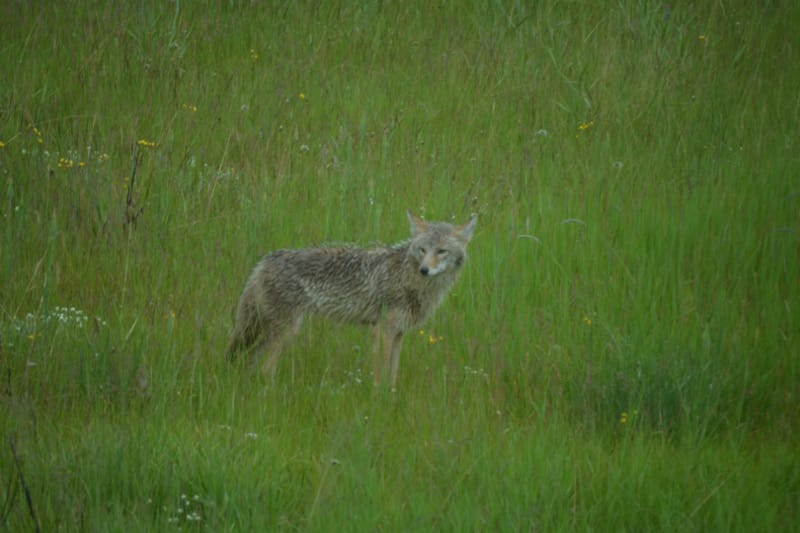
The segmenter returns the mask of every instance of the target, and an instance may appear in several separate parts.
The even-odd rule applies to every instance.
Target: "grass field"
[[[798,2],[447,2],[62,2],[5,0],[0,11],[0,530],[117,530],[790,531],[800,523],[800,48]],[[252,266],[268,250],[330,242],[395,242],[409,237],[405,208],[431,219],[466,221],[473,212],[479,217],[464,274],[433,319],[405,340],[397,392],[373,388],[369,331],[311,319],[280,362],[274,383],[223,359],[236,299]]]

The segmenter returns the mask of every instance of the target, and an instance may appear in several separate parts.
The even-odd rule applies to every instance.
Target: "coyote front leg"
[[[389,350],[387,350],[387,355],[390,354],[391,360],[391,387],[396,389],[396,384],[399,365],[400,354],[403,338],[403,333],[401,332],[395,334],[391,340]]]
[[[383,361],[384,357],[383,356],[387,343],[384,333],[385,331],[385,325],[380,322],[374,326],[374,333],[375,337],[374,342],[374,383],[376,387],[380,385],[382,379],[385,366]]]
[[[397,326],[397,319],[389,313],[382,321],[375,325],[374,330],[375,337],[374,352],[374,381],[376,386],[380,385],[383,378],[388,374],[391,379],[391,386],[395,388],[399,364],[399,356],[402,345],[403,333]]]

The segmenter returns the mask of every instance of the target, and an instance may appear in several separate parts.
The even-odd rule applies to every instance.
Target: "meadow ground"
[[[0,3],[0,492],[0,530],[46,530],[446,530],[781,531],[800,523],[800,316],[800,83],[797,2],[342,2],[253,3],[249,2],[6,2]],[[431,219],[479,219],[464,275],[433,319],[405,340],[397,392],[373,389],[369,331],[312,319],[282,360],[274,383],[223,359],[238,293],[258,256],[275,248],[333,242],[397,241],[407,238],[406,207]]]

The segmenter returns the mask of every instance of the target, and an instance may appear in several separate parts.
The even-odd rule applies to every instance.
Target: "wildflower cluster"
[[[176,510],[174,515],[167,518],[167,523],[179,525],[182,523],[197,523],[201,522],[203,518],[202,513],[202,502],[199,495],[195,494],[190,498],[185,494],[181,494]],[[167,511],[166,506],[161,509]],[[147,502],[152,504],[152,499]]]
[[[363,382],[361,369],[356,367],[355,371],[349,370],[345,372],[347,378],[357,385],[359,385]],[[346,383],[341,386],[345,387]]]
[[[29,313],[22,319],[13,318],[10,325],[10,331],[17,335],[22,335],[30,341],[36,340],[38,332],[47,327],[55,325],[56,327],[77,330],[84,330],[90,318],[82,310],[71,307],[58,307],[58,306],[40,316]],[[106,326],[106,321],[98,317],[94,317],[98,326]],[[13,346],[13,340],[14,335],[9,335],[9,346]]]
[[[81,169],[87,167],[93,163],[101,164],[112,157],[107,153],[99,153],[93,150],[91,146],[87,146],[85,155],[82,151],[71,149],[64,152],[52,152],[48,150],[42,150],[41,155],[48,161],[52,160],[54,165],[59,169],[71,169],[76,168]],[[24,155],[34,155],[40,153],[36,150],[30,150],[22,147],[19,152]],[[0,143],[0,150],[5,146],[1,141]]]
[[[195,113],[197,112],[197,108],[196,106],[184,103],[184,104],[181,106],[183,110],[192,111],[190,112]]]
[[[45,314],[41,321],[46,324],[51,322],[55,322],[63,326],[81,328],[85,327],[88,320],[87,316],[82,310],[71,307],[60,307],[56,306],[49,313]]]
[[[437,343],[443,341],[443,337],[441,336],[437,336],[432,334],[428,334],[427,339],[429,345],[432,345]],[[426,336],[426,332],[420,328],[419,333],[420,337],[424,338]]]
[[[2,141],[0,141],[0,149],[1,149],[5,147],[5,143]]]
[[[361,368],[355,368],[355,370],[345,370],[344,377],[340,382],[334,384],[334,381],[328,382],[332,385],[331,390],[334,394],[338,394],[343,393],[352,387],[358,388],[368,381],[363,375]],[[354,346],[359,352],[361,347]]]
[[[37,139],[37,143],[39,144],[43,144],[43,136],[41,131],[35,126],[34,125],[30,125],[29,127],[33,132],[35,135]]]
[[[588,122],[583,122],[578,125],[578,133],[576,134],[576,138],[579,138],[581,134],[587,133],[594,125],[594,121],[586,121]]]
[[[93,153],[91,145],[86,150],[86,158],[83,158],[78,150],[68,150],[63,156],[57,152],[52,154],[55,157],[57,157],[57,167],[62,169],[83,168],[94,159],[98,164],[111,158],[107,153],[103,153],[99,154]],[[47,150],[43,153],[48,158],[51,154]]]
[[[488,379],[489,375],[483,368],[477,369],[472,368],[469,366],[465,366],[464,369],[465,374],[468,375],[477,376],[483,379]]]
[[[86,164],[83,160],[76,163],[73,159],[63,157],[59,157],[57,164],[58,168],[72,168],[76,166],[82,168],[86,166]]]
[[[249,51],[250,59],[253,61],[257,60],[259,56],[258,55],[257,51],[255,49],[251,48]]]
[[[157,147],[157,143],[154,141],[150,141],[143,139],[141,139],[136,143],[140,146],[149,148],[153,148]]]
[[[619,422],[622,426],[628,424],[628,422],[633,420],[638,414],[638,409],[634,409],[630,414],[627,411],[621,412]]]

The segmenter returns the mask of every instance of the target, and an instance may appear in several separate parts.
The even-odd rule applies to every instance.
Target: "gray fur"
[[[412,233],[412,239],[392,246],[381,246],[367,249],[347,246],[331,246],[279,250],[262,257],[247,281],[237,307],[234,331],[228,352],[229,360],[242,350],[256,353],[266,350],[271,354],[262,368],[263,373],[273,373],[284,341],[299,328],[305,315],[317,314],[339,321],[373,326],[376,334],[375,375],[376,384],[381,379],[380,356],[382,350],[384,366],[391,364],[392,385],[395,383],[403,333],[421,325],[434,311],[457,278],[466,258],[466,246],[471,236],[477,219],[458,227],[442,222],[425,223],[408,212]]]

